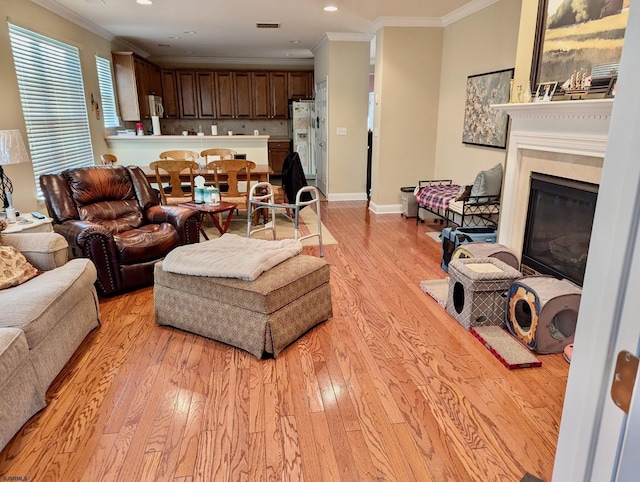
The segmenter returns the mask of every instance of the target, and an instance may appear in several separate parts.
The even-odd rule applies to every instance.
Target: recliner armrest
[[[188,244],[197,243],[199,240],[198,228],[199,214],[197,211],[184,207],[160,205],[149,207],[145,212],[145,218],[149,223],[158,224],[165,222],[173,225],[179,233],[181,240],[181,244]]]
[[[85,221],[75,220],[70,220],[59,224],[54,224],[54,230],[64,236],[74,252],[84,252],[87,239],[90,235],[96,235],[103,236],[109,240],[113,240],[113,235],[105,228],[98,224]]]

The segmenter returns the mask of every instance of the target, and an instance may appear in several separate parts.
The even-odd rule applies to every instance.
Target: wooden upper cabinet
[[[198,118],[198,102],[196,80],[195,72],[191,71],[177,71],[176,73],[178,93],[180,118]]]
[[[277,119],[289,119],[289,108],[288,103],[289,99],[288,90],[288,79],[287,72],[271,72],[270,75],[271,93],[272,105],[272,118]]]
[[[126,121],[138,121],[144,118],[141,109],[145,103],[143,103],[145,87],[142,83],[146,77],[141,64],[142,60],[134,56],[132,52],[112,52],[111,55],[113,63],[113,72],[118,100],[118,106],[120,110],[120,117]],[[147,115],[149,111],[149,106],[147,102],[147,107]]]
[[[137,66],[140,87],[137,91],[141,96],[161,92],[165,110],[165,117],[191,119],[201,118],[210,119],[289,119],[289,99],[311,98],[313,83],[313,72],[269,71],[222,71],[169,69],[159,70],[155,65],[142,62]],[[143,109],[148,112],[148,103],[145,96]],[[133,64],[133,57],[129,56]]]
[[[288,119],[288,112],[287,76],[286,72],[265,72],[252,72],[253,94],[253,118],[258,119]]]
[[[234,75],[235,102],[236,112],[236,117],[249,119],[253,118],[252,103],[252,95],[251,72],[235,72]]]
[[[301,71],[303,72],[288,72],[288,99],[298,99],[313,98],[313,72]]]
[[[114,73],[114,78],[117,94],[118,103],[121,117],[123,121],[139,121],[149,117],[149,107],[147,96],[157,88],[159,93],[161,89],[160,71],[156,66],[130,52],[112,52],[112,58]]]
[[[253,117],[252,110],[252,95],[251,72],[215,72],[215,91],[217,114],[217,118],[223,119],[240,118],[245,118],[249,119]]]
[[[176,73],[174,70],[162,70],[161,72],[163,105],[166,118],[180,118]]]
[[[149,93],[154,95],[161,96],[163,91],[161,70],[160,67],[150,63],[147,63],[147,68],[149,79]]]
[[[232,73],[230,72],[215,72],[215,81],[216,103],[218,118],[224,119],[225,118],[234,118],[233,86]]]
[[[215,92],[214,83],[215,78],[213,72],[196,72],[196,76],[198,96],[198,102],[199,118],[216,118]]]
[[[270,85],[270,74],[267,72],[252,72],[253,104],[253,115],[255,119],[268,119],[272,118],[272,107]]]

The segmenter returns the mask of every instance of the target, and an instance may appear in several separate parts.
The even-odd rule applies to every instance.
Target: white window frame
[[[45,36],[8,22],[9,34],[32,161],[38,199],[43,199],[39,178],[41,174],[58,173],[66,169],[95,165],[88,119],[85,92],[78,48]]]

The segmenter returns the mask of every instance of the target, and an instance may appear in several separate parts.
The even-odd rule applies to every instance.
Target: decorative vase
[[[510,81],[509,99],[509,103],[516,103],[517,101],[514,89],[514,81],[512,78]]]
[[[523,98],[523,102],[527,103],[531,102],[532,98],[531,85],[529,80],[527,83],[527,85],[524,91]]]

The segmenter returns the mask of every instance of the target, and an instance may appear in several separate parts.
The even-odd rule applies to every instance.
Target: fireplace
[[[538,273],[552,275],[558,278],[565,278],[581,286],[583,282],[597,196],[598,185],[533,172],[531,178],[529,199],[522,252],[522,265],[530,268]]]
[[[529,192],[534,173],[547,175],[555,185],[560,177],[569,182],[576,181],[579,191],[593,191],[593,187],[599,185],[605,156],[613,99],[597,99],[593,100],[540,102],[539,103],[503,104],[494,107],[507,112],[511,116],[510,134],[505,169],[498,234],[498,242],[512,249],[522,261],[530,198]],[[560,275],[576,282],[581,281],[580,268],[577,273]],[[553,245],[555,250],[564,248],[568,240],[564,239]],[[557,222],[561,228],[568,222],[561,220]],[[543,269],[534,270],[549,273]],[[522,264],[528,266],[529,260]]]

